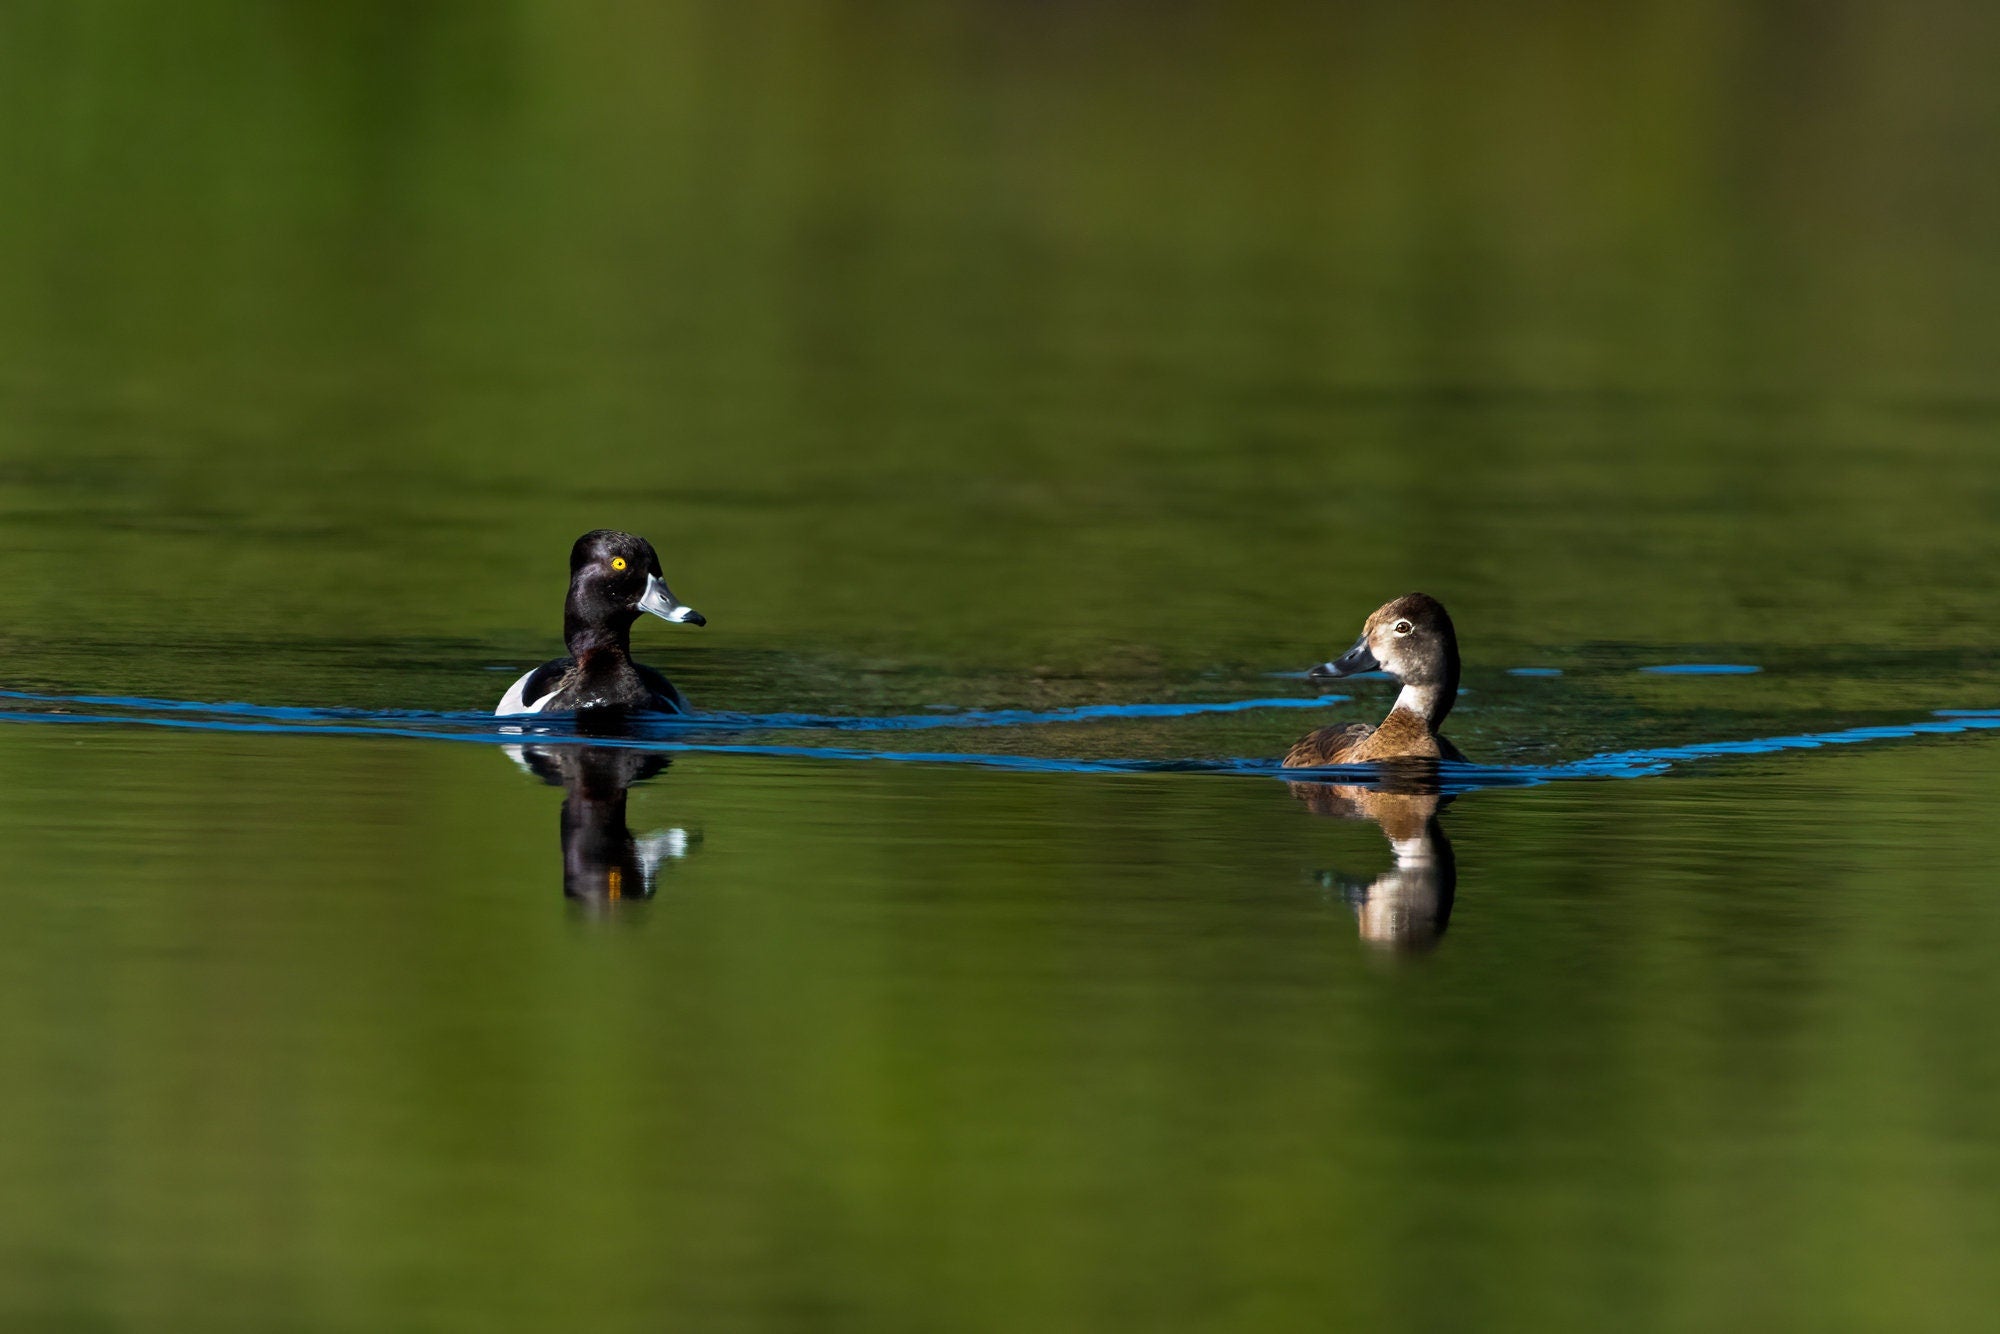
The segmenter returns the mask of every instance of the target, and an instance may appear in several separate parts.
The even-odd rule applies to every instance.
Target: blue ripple
[[[786,719],[813,715],[706,715],[660,720],[643,735],[605,739],[576,733],[572,719],[500,719],[484,713],[283,709],[241,704],[214,705],[133,697],[49,696],[0,690],[0,697],[36,702],[127,709],[119,713],[0,711],[0,722],[144,726],[231,733],[384,737],[506,745],[577,743],[675,753],[740,754],[809,759],[957,764],[1042,773],[1200,773],[1372,785],[1384,778],[1371,764],[1288,770],[1273,759],[1171,760],[1063,758],[947,751],[873,751],[852,748],[710,740],[717,730],[778,730]],[[1930,719],[1819,732],[1610,752],[1554,765],[1488,766],[1448,763],[1439,766],[1440,788],[1449,793],[1577,780],[1646,778],[1701,760],[2000,729],[2000,710],[1937,710]],[[1169,717],[1270,706],[1307,707],[1327,701],[1252,701],[1198,705],[1109,705],[1047,712],[977,711],[942,718],[816,719],[819,724],[846,724],[864,730],[895,730],[896,725],[1005,726],[1014,721],[1070,721],[1082,717]]]
[[[1655,674],[1692,675],[1743,675],[1760,673],[1763,669],[1757,665],[1733,664],[1688,663],[1645,666],[1640,668],[1641,672]]]

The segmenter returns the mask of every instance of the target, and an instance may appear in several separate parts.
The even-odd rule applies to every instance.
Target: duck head
[[[1425,715],[1434,729],[1442,721],[1456,696],[1459,677],[1459,655],[1452,621],[1441,603],[1426,594],[1412,593],[1383,604],[1367,618],[1360,637],[1341,657],[1310,669],[1307,679],[1319,682],[1379,669],[1404,684],[1406,701]]]
[[[640,613],[652,614],[675,624],[705,625],[704,616],[678,600],[665,583],[656,551],[646,539],[616,530],[595,530],[577,539],[570,557],[571,581],[565,608],[565,639],[573,639],[580,633],[608,631],[622,638]]]

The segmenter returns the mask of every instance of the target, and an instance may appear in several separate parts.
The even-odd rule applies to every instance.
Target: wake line
[[[1386,782],[1383,771],[1369,764],[1288,769],[1268,759],[1169,760],[1068,758],[944,751],[877,751],[847,747],[766,744],[710,740],[717,720],[707,715],[665,724],[686,740],[662,736],[593,737],[541,723],[530,726],[481,714],[361,713],[350,711],[268,709],[261,706],[211,706],[159,700],[166,707],[151,712],[111,713],[0,711],[0,723],[144,726],[226,733],[379,737],[502,745],[585,745],[654,751],[831,760],[966,765],[1019,772],[1093,774],[1197,773],[1376,786]],[[1611,752],[1551,765],[1490,766],[1440,763],[1438,786],[1446,794],[1584,780],[1628,779],[1660,775],[1682,765],[1702,760],[2000,729],[2000,710],[1937,710],[1930,719],[1821,732]],[[1089,716],[1161,717],[1262,707],[1263,700],[1219,704],[1094,706]],[[91,697],[48,697],[0,690],[1,697],[82,705]],[[251,717],[217,717],[218,712],[252,712]],[[734,727],[742,730],[749,715],[734,715]],[[1084,711],[1064,710],[1063,721]],[[770,721],[755,726],[774,731]],[[733,716],[723,715],[725,732]]]

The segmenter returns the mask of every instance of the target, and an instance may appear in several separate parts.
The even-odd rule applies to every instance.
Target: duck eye
[[[1399,620],[1393,627],[1394,632],[1398,635],[1406,635],[1412,632],[1413,626],[1408,620]]]
[[[628,565],[627,560],[621,556],[617,556],[612,558],[610,563],[613,570],[618,571],[622,571],[626,569]]]

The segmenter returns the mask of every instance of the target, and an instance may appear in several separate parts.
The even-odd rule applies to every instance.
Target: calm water
[[[1990,77],[2000,21],[1953,2],[1756,16],[1725,6],[1469,8],[495,4],[468,6],[43,5],[0,12],[0,871],[10,912],[0,945],[0,1326],[41,1330],[1982,1329],[2000,1300],[1999,959],[2000,624],[2000,111]],[[482,716],[518,670],[555,652],[568,542],[600,524],[647,533],[708,628],[636,635],[709,716],[613,747],[503,734]],[[1270,764],[1309,725],[1379,714],[1392,687],[1364,678],[1322,704],[1298,672],[1344,647],[1375,603],[1416,587],[1451,606],[1468,656],[1451,799],[1279,781]]]

